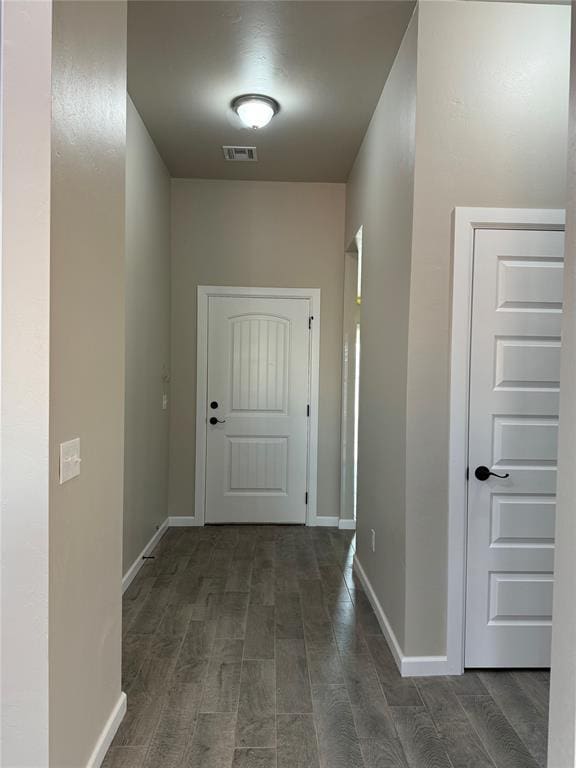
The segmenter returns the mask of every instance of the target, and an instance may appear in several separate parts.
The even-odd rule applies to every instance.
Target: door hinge
[[[308,505],[308,492],[306,492],[305,495],[305,504]]]
[[[312,326],[312,322],[314,318],[315,317],[311,316],[309,317],[308,326],[310,330]]]
[[[469,480],[469,467],[467,467],[466,470],[466,479]]]
[[[307,417],[310,417],[310,406],[308,403],[307,408]]]

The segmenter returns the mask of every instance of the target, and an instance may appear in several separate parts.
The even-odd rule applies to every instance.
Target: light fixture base
[[[280,110],[279,102],[271,97],[261,94],[248,93],[235,97],[231,103],[231,108],[234,110],[246,127],[256,129],[265,127]]]

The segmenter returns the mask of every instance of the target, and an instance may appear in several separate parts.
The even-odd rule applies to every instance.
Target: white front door
[[[564,233],[559,231],[479,230],[475,231],[470,383],[467,575],[465,665],[469,667],[545,667],[550,665],[558,418]]]
[[[223,297],[209,297],[208,340],[206,511],[206,523],[306,523],[310,337],[309,324],[310,308],[308,299]]]

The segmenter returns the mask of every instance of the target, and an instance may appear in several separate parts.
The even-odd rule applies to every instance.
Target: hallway
[[[169,529],[124,596],[123,687],[128,696],[128,711],[105,761],[104,768],[425,768],[533,768],[545,765],[547,720],[548,676],[547,672],[469,673],[461,678],[402,679],[364,592],[351,572],[355,541],[351,533],[326,528],[231,526]]]

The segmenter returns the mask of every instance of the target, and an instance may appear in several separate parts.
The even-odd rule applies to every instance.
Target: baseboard
[[[169,519],[167,518],[160,526],[138,557],[130,567],[122,579],[122,591],[125,592],[130,585],[145,562],[143,558],[149,554],[155,547],[166,531],[169,525]]]
[[[341,530],[356,530],[356,521],[352,519],[340,519],[337,527]]]
[[[311,523],[311,527],[338,527],[339,522],[339,518],[336,516],[332,517],[324,516],[316,516]]]
[[[326,516],[318,516],[310,523],[311,527],[330,527],[346,529],[355,529],[355,521],[349,520],[340,521],[337,516],[332,517]],[[202,525],[195,516],[169,516],[166,523],[170,527],[193,527]]]
[[[354,569],[363,587],[375,613],[384,636],[387,641],[398,668],[403,677],[443,676],[449,674],[448,667],[448,661],[446,656],[405,656],[391,625],[361,564],[355,554],[354,561]]]
[[[168,519],[168,525],[171,527],[195,527],[203,525],[193,516],[170,516]]]
[[[125,693],[121,692],[120,696],[101,733],[85,768],[100,768],[104,760],[106,754],[125,715],[127,707],[127,698]]]
[[[452,674],[449,669],[447,656],[404,656],[402,663],[402,677],[419,677],[448,676]]]

